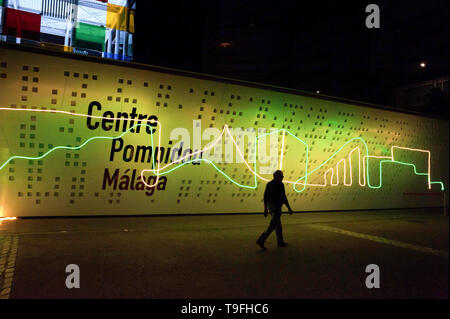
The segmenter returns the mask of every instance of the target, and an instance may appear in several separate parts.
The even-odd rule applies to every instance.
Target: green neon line
[[[231,178],[225,173],[216,166],[211,160],[207,159],[194,159],[185,162],[173,168],[162,173],[156,173],[156,175],[165,175],[178,169],[187,164],[194,162],[200,161],[204,161],[211,164],[211,165],[231,182],[235,184],[240,187],[252,189],[256,189],[257,185],[253,186],[243,185],[235,181]]]
[[[380,184],[377,186],[373,186],[369,185],[369,180],[368,182],[368,186],[373,189],[378,189],[382,187],[382,164],[387,163],[396,163],[402,165],[411,166],[414,168],[414,172],[416,175],[427,176],[430,174],[426,173],[421,173],[417,172],[416,166],[414,164],[402,162],[401,161],[383,160],[381,160],[379,164],[379,174]]]
[[[272,134],[284,131],[291,135],[296,139],[305,145],[307,150],[306,155],[305,175],[297,180],[295,183],[305,178],[305,181],[303,187],[300,191],[296,189],[297,184],[294,184],[293,189],[297,192],[302,192],[305,190],[307,182],[307,177],[314,172],[320,168],[324,165],[340,152],[347,144],[355,140],[360,140],[364,145],[366,149],[366,156],[367,168],[365,173],[367,177],[367,184],[369,188],[374,189],[378,189],[382,187],[382,164],[385,162],[390,162],[397,163],[402,165],[406,165],[413,166],[416,175],[423,175],[428,176],[428,173],[418,173],[415,165],[410,163],[406,163],[398,161],[386,160],[380,161],[379,165],[380,169],[380,186],[374,186],[370,185],[369,164],[368,146],[364,139],[360,137],[353,138],[348,141],[328,159],[320,165],[310,172],[307,171],[308,167],[308,159],[309,149],[308,144],[290,132],[284,129],[278,129],[269,133],[265,133],[256,137],[255,146],[255,159],[254,170],[256,174],[257,170],[257,162],[256,157],[258,146],[257,140],[262,137],[268,136]],[[210,163],[223,175],[225,176],[236,185],[243,187],[243,186],[233,180],[216,166],[212,161],[207,161]],[[257,177],[254,173],[255,182],[255,186],[251,187],[255,189],[257,186]],[[441,189],[445,188],[444,187],[442,182],[432,182],[441,184]],[[183,166],[184,164],[175,167],[177,168]],[[174,170],[174,169],[168,171],[170,172]],[[195,161],[193,160],[188,162]]]
[[[320,168],[333,158],[338,153],[343,149],[346,145],[354,140],[361,140],[366,147],[366,153],[368,157],[368,147],[365,141],[360,137],[355,137],[357,138],[353,138],[348,141],[338,150],[330,157],[320,165],[309,173],[302,177],[297,180],[298,181],[305,178]]]
[[[430,184],[440,184],[441,186],[441,190],[444,191],[445,187],[444,189],[444,184],[442,182],[438,181],[436,182],[430,182]]]
[[[297,183],[301,180],[305,179],[304,185],[304,189],[306,187],[307,179],[307,177],[319,169],[329,161],[343,149],[346,145],[354,140],[360,140],[364,145],[366,149],[366,153],[368,157],[368,147],[365,141],[360,137],[355,137],[346,142],[345,144],[334,153],[333,153],[331,157],[330,157],[320,165],[308,173],[308,172],[302,177],[295,181],[295,183]],[[305,189],[300,190],[302,191],[297,191],[296,186],[296,184],[294,184],[294,190],[297,192],[301,192]],[[368,175],[368,166],[367,164],[367,170],[363,173]],[[308,167],[308,152],[307,155],[307,160],[306,167]],[[307,150],[309,150],[308,147]],[[366,159],[368,158],[367,156]]]
[[[301,180],[305,179],[303,190],[296,190],[296,183],[293,188],[297,192],[302,192],[305,190],[307,182],[307,177],[323,166],[335,156],[349,143],[354,140],[360,140],[365,145],[367,157],[366,156],[367,168],[365,174],[366,174],[369,188],[378,189],[382,187],[382,164],[385,162],[391,162],[403,165],[413,166],[416,175],[426,175],[429,179],[430,177],[428,173],[418,173],[415,165],[411,163],[399,162],[401,161],[384,160],[380,161],[379,165],[380,169],[380,186],[374,186],[370,185],[369,174],[369,162],[368,147],[365,141],[360,137],[353,138],[348,141],[337,151],[329,158],[316,168],[309,172],[308,171],[308,159],[309,149],[308,144],[290,132],[284,129],[278,129],[272,132],[257,136],[255,143],[255,161],[254,168],[255,186],[242,185],[231,178],[221,170],[211,161],[207,159],[197,159],[186,162],[172,169],[162,173],[157,172],[156,175],[165,175],[186,164],[195,161],[204,161],[211,164],[218,171],[229,180],[236,185],[243,188],[256,189],[258,184],[256,175],[257,167],[257,162],[256,158],[257,150],[257,140],[261,137],[284,131],[291,135],[306,146],[306,152],[305,175],[297,180],[295,183]],[[58,149],[79,150],[91,141],[98,139],[106,139],[111,140],[121,138],[133,129],[139,126],[146,126],[151,128],[150,124],[136,124],[117,137],[98,136],[90,138],[80,145],[72,147],[68,146],[58,146],[53,148],[42,155],[37,157],[19,156],[13,156],[0,166],[1,171],[12,159],[19,159],[38,160],[47,156],[54,151]],[[430,182],[430,184],[441,184],[441,190],[444,190],[444,184],[439,181],[435,182]],[[154,148],[153,132],[150,130],[152,148]],[[152,160],[153,168],[155,168],[155,159],[153,155]]]
[[[97,139],[107,139],[111,140],[120,138],[124,136],[126,134],[132,129],[138,126],[147,125],[149,124],[137,124],[132,127],[120,135],[116,137],[112,137],[100,136],[92,137],[87,140],[82,144],[81,145],[72,147],[68,146],[57,146],[51,149],[42,155],[37,157],[19,156],[13,156],[8,159],[5,163],[0,166],[0,170],[2,170],[11,160],[16,159],[20,159],[37,160],[41,159],[45,157],[54,151],[58,149],[62,149],[75,150],[81,149],[83,147],[91,141]]]
[[[415,165],[411,163],[409,163],[398,161],[393,161],[391,162],[397,163],[403,165],[413,166],[415,174],[418,175],[430,176],[429,175],[428,173],[421,173],[417,172],[417,169]]]

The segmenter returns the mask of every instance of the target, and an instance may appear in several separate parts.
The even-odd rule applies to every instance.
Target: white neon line
[[[172,165],[180,162],[185,159],[206,151],[214,147],[223,137],[224,132],[227,132],[241,157],[248,168],[256,177],[265,181],[269,181],[269,180],[261,176],[254,171],[246,160],[240,149],[229,130],[227,125],[225,124],[221,134],[209,147],[189,154],[177,160],[167,164],[162,168],[159,160],[157,160],[158,164],[157,169],[149,170],[142,170],[140,176],[144,184],[149,187],[154,187],[158,184],[159,178],[159,172]],[[135,121],[138,123],[143,122],[158,123],[158,145],[161,145],[161,137],[162,125],[160,121],[144,119],[139,120],[128,118],[112,118],[71,112],[51,109],[40,109],[12,108],[0,107],[0,110],[39,112],[57,114],[64,114],[99,119],[131,121]],[[362,187],[366,185],[366,179],[365,158],[387,158],[394,162],[394,148],[423,152],[428,153],[428,188],[431,189],[431,154],[429,150],[416,149],[398,146],[391,146],[391,156],[368,156],[364,155],[362,158],[363,162],[362,166],[364,171],[363,178],[363,184],[361,184],[361,151],[359,147],[354,148],[349,154],[349,165],[351,171],[351,155],[357,148],[359,157],[359,183]],[[344,164],[344,186],[350,186],[353,182],[351,173],[350,176],[351,181],[350,184],[346,183],[346,170],[345,159],[341,159],[336,165],[337,173],[337,183],[333,184],[334,169],[332,168],[328,169],[324,174],[325,185],[286,181],[282,182],[289,184],[312,186],[319,186],[324,187],[327,185],[326,176],[330,169],[332,173],[330,185],[335,186],[339,185],[339,165],[343,160]],[[155,184],[151,185],[147,184],[143,176],[143,173],[148,171],[156,172],[156,179]],[[284,147],[285,143],[285,131],[283,128],[283,138],[280,165],[280,169],[282,168]]]
[[[427,169],[428,175],[428,188],[431,189],[431,152],[428,150],[417,149],[411,148],[406,147],[396,146],[393,145],[391,148],[392,158],[394,158],[394,148],[397,148],[406,150],[415,151],[424,152],[428,154],[428,171]]]

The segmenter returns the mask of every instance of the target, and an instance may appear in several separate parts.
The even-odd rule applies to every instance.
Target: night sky
[[[310,91],[386,105],[392,104],[392,91],[405,85],[448,75],[448,0],[411,1],[399,0],[384,0],[375,2],[353,1],[300,1],[229,0],[207,1],[149,1],[137,0],[136,20],[135,57],[136,62],[204,73]],[[381,29],[366,29],[365,22],[367,15],[364,8],[371,3],[379,4],[381,14]],[[424,70],[419,67],[421,60],[428,64]],[[230,47],[221,47],[220,43],[231,43]]]

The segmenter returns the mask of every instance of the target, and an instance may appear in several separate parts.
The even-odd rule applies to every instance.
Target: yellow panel
[[[135,14],[134,10],[129,9],[130,11],[130,16],[129,14],[130,20],[128,32],[134,33],[135,31]]]
[[[73,52],[73,48],[69,46],[66,46],[52,43],[42,42],[44,43],[40,43],[40,46],[44,48],[61,51],[68,52]]]
[[[121,6],[108,3],[107,8],[107,21],[106,26],[107,28],[116,29],[123,31],[128,31],[134,33],[134,11],[126,7]]]

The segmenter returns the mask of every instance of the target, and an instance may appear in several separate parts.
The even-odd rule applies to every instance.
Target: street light
[[[421,62],[420,65],[421,68],[425,68],[426,67],[426,63],[425,62]]]
[[[223,42],[218,45],[218,46],[222,48],[224,48],[232,46],[232,43],[228,42]]]

